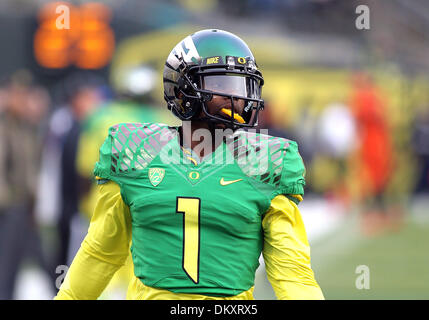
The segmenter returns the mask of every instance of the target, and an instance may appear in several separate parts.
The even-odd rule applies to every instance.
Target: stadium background
[[[102,93],[94,110],[113,100],[123,84],[123,71],[147,64],[160,75],[167,55],[178,41],[194,31],[206,28],[218,28],[236,33],[249,44],[265,77],[263,96],[267,103],[264,125],[298,142],[307,168],[306,200],[300,205],[312,250],[312,265],[317,279],[327,299],[429,299],[429,77],[428,4],[424,1],[389,0],[367,1],[305,0],[242,0],[238,1],[208,0],[145,1],[129,0],[91,2],[87,1],[53,2],[47,1],[5,0],[0,3],[0,73],[2,80],[0,91],[0,108],[2,116],[8,112],[9,96],[13,95],[12,83],[26,88],[29,101],[35,102],[27,113],[33,115],[43,144],[37,151],[42,158],[48,139],[44,139],[54,112],[67,102],[65,88],[70,75],[92,74],[100,83],[97,88]],[[42,188],[56,174],[48,159],[47,170],[38,165],[34,191],[35,207],[31,228],[39,236],[44,259],[52,264],[54,252],[58,251],[57,224],[60,214],[52,204],[54,195]],[[49,299],[53,296],[52,275],[47,275],[33,257],[26,255],[18,271],[13,299]],[[87,218],[81,209],[71,222],[71,250],[67,256],[72,257],[87,227]],[[151,103],[161,109],[159,117],[165,122],[178,123],[165,110],[162,93],[162,82],[159,76],[151,93]],[[257,274],[255,294],[256,299],[275,299],[261,264]],[[71,7],[70,30],[48,29],[59,15],[55,10],[61,3]],[[356,8],[363,4],[370,9],[370,30],[358,30]],[[363,265],[369,269],[369,288],[359,289],[359,267]],[[30,163],[39,156],[30,151],[25,153]],[[2,234],[10,227],[0,219]],[[122,298],[121,291],[103,298]],[[5,252],[0,251],[0,259],[10,259]],[[7,161],[2,159],[2,170],[8,170]],[[8,181],[2,181],[2,187],[8,188]],[[21,238],[28,235],[22,230]],[[4,151],[0,157],[8,158]]]

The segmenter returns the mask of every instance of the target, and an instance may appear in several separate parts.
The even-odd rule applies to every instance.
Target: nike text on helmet
[[[188,36],[176,45],[169,55],[165,64],[163,76],[164,90],[164,97],[170,110],[181,120],[204,120],[217,123],[223,123],[232,128],[253,127],[257,125],[258,114],[263,108],[264,102],[261,98],[261,91],[264,81],[261,73],[258,69],[253,55],[245,42],[235,35],[225,31],[214,29],[200,31]],[[231,110],[224,110],[222,114],[209,114],[206,104],[214,95],[227,97],[231,102]],[[243,111],[241,115],[235,114],[234,106],[238,98],[245,102]]]

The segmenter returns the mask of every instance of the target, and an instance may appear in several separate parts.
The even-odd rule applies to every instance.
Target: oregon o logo
[[[195,180],[199,179],[200,175],[199,172],[195,171],[191,171],[188,176],[189,176],[190,179]]]
[[[246,59],[242,57],[240,57],[236,60],[241,64],[245,64],[246,63]]]

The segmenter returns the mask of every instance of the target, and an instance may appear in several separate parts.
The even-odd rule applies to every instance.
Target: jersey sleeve
[[[55,299],[60,300],[67,299],[89,300],[98,298],[105,288],[114,274],[125,262],[128,255],[131,241],[131,219],[129,208],[123,201],[120,192],[120,187],[115,183],[110,181],[98,186],[99,190],[97,202],[94,213],[91,220],[88,232],[82,244],[69,269],[62,285]]]
[[[315,279],[310,262],[310,247],[308,242],[304,224],[299,210],[295,202],[290,200],[283,195],[279,195],[272,200],[270,208],[266,213],[262,223],[264,234],[264,238],[263,255],[266,266],[267,276],[273,288],[276,295],[279,300],[290,299],[297,300],[324,299],[323,294]]]
[[[302,200],[304,193],[305,181],[305,177],[306,171],[303,160],[299,152],[297,143],[293,141],[287,141],[285,145],[284,150],[282,169],[279,184],[272,196],[272,199],[278,195],[284,195],[292,201],[298,204]]]
[[[112,141],[113,139],[112,132],[115,128],[111,127],[108,132],[108,134],[99,150],[99,158],[94,167],[93,173],[97,180],[111,180],[111,176],[112,154]]]

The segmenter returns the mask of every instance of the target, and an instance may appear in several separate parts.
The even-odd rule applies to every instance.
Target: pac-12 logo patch
[[[165,175],[165,169],[159,168],[150,168],[148,172],[150,183],[155,187],[159,185],[162,181]]]

